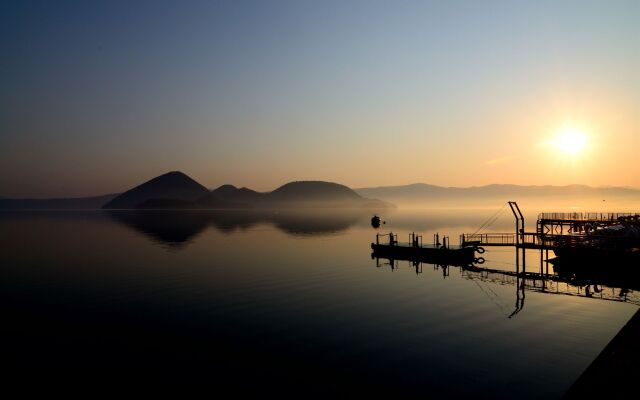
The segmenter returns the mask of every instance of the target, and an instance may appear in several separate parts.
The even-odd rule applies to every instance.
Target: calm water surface
[[[351,211],[302,213],[282,212],[8,212],[0,213],[2,342],[3,360],[11,365],[14,374],[93,374],[111,376],[142,373],[179,382],[199,381],[238,393],[327,394],[445,395],[452,397],[529,398],[560,397],[638,308],[634,304],[584,297],[581,288],[558,284],[544,293],[529,289],[519,296],[516,285],[501,277],[424,264],[417,270],[407,261],[390,267],[388,260],[372,260],[370,246],[376,231],[369,225],[370,213]],[[475,231],[492,212],[398,210],[382,216],[387,222],[380,231],[398,233],[401,240],[413,231],[423,233],[426,241],[436,232],[449,235],[455,244],[459,233]],[[485,267],[515,270],[514,249],[487,250]],[[496,231],[513,231],[513,220],[506,218],[490,228]],[[526,254],[535,271],[540,262],[537,253]],[[616,288],[605,288],[609,297],[617,298]]]

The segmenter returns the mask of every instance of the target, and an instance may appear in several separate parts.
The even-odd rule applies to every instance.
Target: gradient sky
[[[169,170],[181,170],[210,188],[226,183],[268,191],[287,181],[313,179],[334,181],[357,187],[423,182],[451,186],[467,186],[494,183],[640,186],[640,1],[511,1],[497,2],[259,1],[234,1],[227,2],[3,1],[0,10],[0,196],[21,197],[77,196],[118,192]],[[566,124],[583,130],[589,139],[583,151],[573,156],[565,155],[548,143]]]

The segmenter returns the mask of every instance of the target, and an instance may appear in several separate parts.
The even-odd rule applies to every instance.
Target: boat
[[[601,226],[597,223],[591,224],[584,234],[564,236],[556,240],[553,250],[557,257],[556,263],[600,264],[604,263],[620,265],[637,265],[640,261],[640,215],[620,217],[615,224],[609,224]]]

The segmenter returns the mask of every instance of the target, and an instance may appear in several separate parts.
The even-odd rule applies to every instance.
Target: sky
[[[0,14],[0,197],[81,196],[120,192],[162,173],[179,169],[211,189],[225,183],[266,191],[292,180],[328,180],[356,187],[395,185],[422,182],[446,186],[474,186],[495,183],[640,187],[640,1],[627,1],[241,1],[77,1],[2,1]]]

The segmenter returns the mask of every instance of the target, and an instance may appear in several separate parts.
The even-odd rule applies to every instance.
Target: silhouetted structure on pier
[[[460,239],[461,246],[513,246],[523,250],[523,258],[525,249],[538,249],[544,252],[548,260],[548,250],[553,250],[556,256],[577,262],[586,263],[609,261],[620,264],[629,264],[640,261],[640,214],[624,213],[542,213],[538,216],[535,232],[526,232],[524,218],[516,202],[508,202],[517,223],[515,233],[483,233],[461,234]]]

